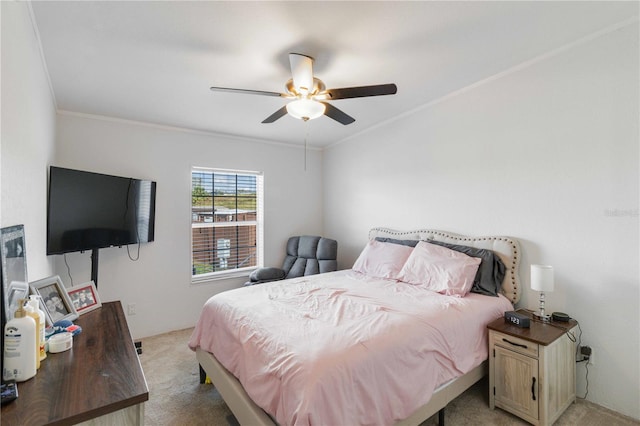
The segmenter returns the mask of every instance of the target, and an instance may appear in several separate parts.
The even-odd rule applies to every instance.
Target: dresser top
[[[74,322],[84,330],[73,338],[73,346],[70,350],[59,353],[48,353],[35,377],[17,384],[19,395],[18,399],[3,406],[1,411],[2,423],[9,425],[25,424],[40,425],[75,424],[132,406],[148,400],[148,389],[136,350],[127,325],[120,301],[105,303],[99,308],[81,316]]]
[[[530,319],[530,328],[522,328],[507,322],[504,318],[500,318],[487,325],[488,329],[524,339],[545,346],[550,344],[577,325],[577,321],[572,319],[567,322],[554,321],[546,322],[536,319],[530,311],[523,309],[516,310],[519,314],[527,315]]]

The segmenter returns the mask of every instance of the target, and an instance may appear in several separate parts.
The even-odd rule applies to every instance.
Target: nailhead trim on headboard
[[[369,239],[373,239],[377,237],[383,237],[399,239],[422,240],[433,240],[458,243],[465,245],[492,250],[499,255],[507,267],[507,273],[503,282],[501,292],[505,297],[509,298],[512,303],[516,303],[520,300],[521,289],[519,277],[520,249],[518,240],[510,237],[500,236],[470,237],[444,231],[423,229],[408,231],[401,231],[385,228],[372,228],[369,232]],[[505,243],[497,247],[496,242]]]

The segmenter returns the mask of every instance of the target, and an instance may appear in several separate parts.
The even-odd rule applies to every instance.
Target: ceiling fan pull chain
[[[305,122],[306,130],[305,134],[304,147],[304,170],[306,173],[307,169],[307,148],[309,132],[310,120],[304,120]]]

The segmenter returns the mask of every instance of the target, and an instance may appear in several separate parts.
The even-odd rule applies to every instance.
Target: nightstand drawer
[[[491,331],[491,343],[508,349],[521,354],[537,358],[539,353],[539,349],[538,344],[513,336]]]

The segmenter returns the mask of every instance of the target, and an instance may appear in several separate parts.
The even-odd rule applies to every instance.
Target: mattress
[[[492,297],[470,293],[463,298],[443,295],[406,283],[370,277],[350,270],[346,270],[241,288],[217,294],[207,301],[189,342],[190,349],[201,348],[213,354],[219,362],[237,378],[253,401],[282,425],[392,424],[407,417],[420,406],[428,402],[437,387],[475,368],[487,358],[487,324],[514,307],[504,296]]]

